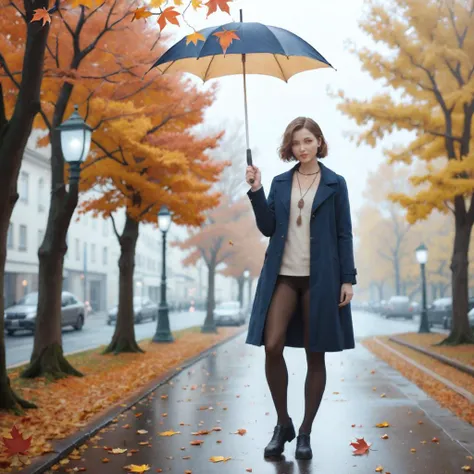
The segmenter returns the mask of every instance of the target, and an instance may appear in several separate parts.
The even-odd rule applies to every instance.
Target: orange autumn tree
[[[215,303],[215,279],[217,266],[226,262],[238,252],[234,242],[242,236],[241,225],[249,211],[247,202],[243,198],[233,201],[227,196],[223,196],[218,207],[206,213],[205,221],[198,230],[189,232],[189,237],[182,241],[174,241],[173,245],[190,252],[183,262],[185,266],[194,265],[199,259],[203,259],[208,269],[208,289],[206,315],[205,321],[201,331],[205,333],[217,332],[213,314]]]
[[[233,242],[235,247],[234,252],[225,262],[225,268],[220,271],[222,275],[233,278],[237,281],[238,287],[238,300],[242,306],[244,297],[244,286],[247,281],[248,287],[248,301],[251,302],[251,293],[252,283],[254,279],[259,277],[264,260],[266,245],[262,237],[255,224],[255,220],[252,215],[248,214],[240,220],[238,229],[239,234]],[[248,272],[248,277],[244,276],[246,271]]]
[[[213,94],[200,92],[177,82],[174,91],[163,89],[158,78],[144,93],[152,106],[140,108],[145,114],[136,118],[132,103],[124,109],[124,103],[96,100],[91,103],[91,110],[101,109],[102,117],[96,117],[102,124],[96,132],[95,140],[101,156],[92,157],[85,163],[83,175],[83,189],[100,190],[101,196],[86,199],[81,206],[82,212],[92,211],[105,217],[111,217],[121,250],[119,261],[119,300],[116,328],[111,342],[104,352],[142,351],[135,341],[133,311],[133,277],[136,245],[140,222],[156,224],[158,210],[165,204],[173,214],[173,222],[178,225],[199,226],[204,220],[203,212],[219,204],[219,194],[211,191],[212,184],[217,181],[226,164],[214,162],[207,156],[206,151],[215,147],[220,136],[199,137],[192,133],[192,127],[202,122],[204,111],[213,102]],[[112,214],[120,209],[125,209],[126,218],[123,230],[118,230]],[[127,116],[127,109],[131,118],[112,119],[122,114]]]

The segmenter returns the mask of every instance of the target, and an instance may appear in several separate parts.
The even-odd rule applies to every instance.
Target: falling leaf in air
[[[44,26],[47,22],[51,23],[51,17],[47,10],[44,8],[40,8],[42,9],[35,9],[34,11],[34,15],[31,20],[31,23],[37,21],[42,21],[42,26]]]
[[[186,45],[187,45],[192,42],[193,44],[197,45],[198,41],[205,41],[206,39],[202,34],[198,32],[194,32],[186,37]]]
[[[210,461],[214,463],[222,462],[226,462],[231,459],[231,457],[217,456],[213,456],[209,458]]]
[[[224,53],[225,55],[228,48],[232,43],[234,39],[239,40],[240,40],[240,37],[234,32],[237,30],[224,30],[212,34],[217,37]]]
[[[126,449],[119,448],[115,448],[110,451],[113,454],[122,454],[126,452],[128,450]]]
[[[390,424],[389,423],[385,421],[386,422],[379,423],[375,425],[378,428],[383,428],[390,427]]]
[[[3,437],[3,442],[5,447],[7,451],[8,457],[18,454],[26,455],[29,448],[31,444],[32,436],[26,439],[23,438],[22,434],[16,427],[16,425],[14,425],[10,432],[11,438],[7,438]]]
[[[174,24],[178,26],[179,26],[179,22],[177,18],[180,14],[181,13],[177,12],[174,8],[176,8],[172,6],[163,10],[161,14],[158,19],[158,23],[161,31],[164,29],[168,22],[169,23]]]
[[[169,437],[178,434],[180,434],[180,432],[178,431],[169,430],[169,431],[160,432],[159,434],[160,436]]]
[[[150,470],[150,466],[145,464],[143,465],[137,465],[131,464],[133,465],[127,466],[127,470],[132,473],[142,473]]]
[[[355,449],[352,454],[355,455],[362,455],[368,453],[369,450],[372,443],[367,443],[364,438],[356,438],[357,442],[351,442],[350,445],[355,448]]]
[[[229,7],[228,3],[232,0],[210,0],[205,4],[208,8],[207,17],[209,17],[212,13],[216,12],[218,7],[221,11],[228,13],[229,15],[230,13]]]

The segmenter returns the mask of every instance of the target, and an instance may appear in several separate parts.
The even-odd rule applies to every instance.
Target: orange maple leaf
[[[148,17],[152,16],[152,13],[147,10],[146,7],[141,7],[136,9],[132,18],[132,22],[133,21],[136,19],[148,18]]]
[[[201,40],[201,41],[205,41],[206,38],[200,33],[198,32],[194,32],[186,37],[186,45],[187,45],[191,42],[197,45],[197,42]]]
[[[219,37],[218,38],[219,42],[223,50],[223,51],[225,55],[228,48],[232,43],[234,39],[239,40],[240,40],[240,37],[234,32],[237,30],[222,30],[224,31],[217,32],[212,35]]]
[[[230,14],[229,6],[228,3],[233,0],[210,0],[205,4],[208,8],[207,18],[208,17],[213,13],[216,12],[218,7],[222,11],[227,13]]]
[[[26,455],[29,448],[31,444],[32,437],[31,435],[28,439],[24,439],[19,431],[16,427],[16,425],[14,425],[10,432],[12,438],[7,438],[3,437],[3,441],[8,453],[8,457],[18,454]]]
[[[164,29],[167,23],[171,23],[176,25],[179,26],[179,22],[177,18],[180,14],[179,12],[175,11],[175,10],[173,6],[165,9],[161,14],[158,19],[158,23],[161,31]]]
[[[42,26],[44,26],[47,22],[51,23],[51,17],[47,10],[44,8],[40,8],[42,9],[38,9],[34,10],[34,15],[31,20],[31,23],[37,21],[42,21]]]
[[[371,443],[367,443],[364,439],[365,438],[356,438],[358,442],[352,442],[349,444],[355,448],[354,452],[353,450],[353,455],[362,455],[368,453],[369,449],[370,449]]]

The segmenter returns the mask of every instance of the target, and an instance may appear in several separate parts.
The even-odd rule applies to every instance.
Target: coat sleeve
[[[271,237],[275,230],[276,224],[275,220],[274,197],[274,181],[272,181],[268,198],[266,198],[263,186],[258,190],[254,192],[250,189],[247,194],[251,202],[255,216],[257,227],[265,237]]]
[[[337,240],[338,238],[338,250],[341,272],[342,283],[352,283],[354,286],[357,282],[356,278],[357,272],[354,261],[352,228],[350,208],[347,185],[345,179],[339,175],[339,191],[336,200]]]

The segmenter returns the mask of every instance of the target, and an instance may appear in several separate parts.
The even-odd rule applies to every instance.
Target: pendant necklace
[[[296,223],[300,227],[302,223],[301,210],[303,209],[304,205],[304,197],[317,179],[317,176],[320,171],[319,169],[316,173],[310,173],[316,175],[308,188],[303,195],[302,192],[301,187],[298,175],[299,171],[298,170],[297,175],[296,175],[300,193],[300,198],[298,202],[299,214],[297,218]]]

